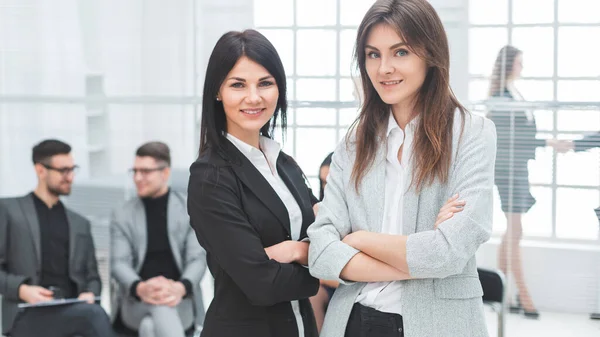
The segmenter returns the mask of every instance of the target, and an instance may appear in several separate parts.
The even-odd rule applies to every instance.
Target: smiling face
[[[369,79],[380,97],[385,103],[391,105],[395,108],[405,108],[412,109],[427,74],[427,63],[415,53],[411,51],[403,40],[392,27],[383,23],[374,26],[369,33],[364,50],[366,55],[365,66]]]
[[[136,186],[138,197],[143,198],[150,197],[154,198],[163,194],[168,190],[168,183],[170,175],[170,169],[165,162],[159,161],[154,158],[147,156],[136,156],[135,158],[133,170],[133,178]]]
[[[239,139],[249,143],[258,138],[260,130],[272,117],[276,109],[279,95],[278,87],[273,76],[261,65],[244,56],[243,55],[228,74],[220,89],[218,97],[222,102],[226,118],[227,132]]]

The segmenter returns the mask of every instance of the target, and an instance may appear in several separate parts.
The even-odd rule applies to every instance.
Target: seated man
[[[133,170],[133,178],[136,185],[138,197],[128,201],[114,212],[111,222],[111,275],[119,285],[119,299],[116,310],[125,326],[139,332],[140,337],[154,336],[159,337],[184,337],[185,331],[195,326],[195,317],[205,313],[200,301],[193,301],[201,295],[199,284],[206,268],[205,251],[201,248],[189,223],[185,196],[170,190],[168,182],[170,174],[170,150],[166,144],[158,142],[149,142],[137,149]]]
[[[66,208],[59,200],[59,196],[70,194],[75,168],[69,145],[57,140],[46,140],[33,147],[33,161],[39,184],[33,192],[18,198],[0,199],[0,293],[2,297],[2,332],[13,337],[67,337],[71,336],[98,337],[114,336],[108,315],[95,301],[95,297],[100,295],[101,285],[89,221]],[[18,305],[23,302],[33,304],[51,300],[55,298],[79,298],[87,302],[67,305],[29,308],[19,310]]]

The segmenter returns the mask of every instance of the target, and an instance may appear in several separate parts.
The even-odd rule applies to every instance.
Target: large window
[[[288,97],[293,103],[289,112],[287,137],[284,142],[284,149],[296,159],[307,175],[314,190],[318,190],[318,169],[321,162],[329,152],[333,151],[357,115],[356,93],[353,79],[352,56],[357,27],[364,14],[374,1],[370,0],[356,1],[328,0],[255,0],[255,25],[276,47],[283,61],[288,79]]]
[[[594,0],[469,0],[469,101],[479,101],[487,98],[493,63],[500,48],[508,43],[523,51],[523,67],[522,78],[515,84],[526,100],[535,102],[532,107],[538,128],[538,138],[552,138],[577,139],[587,132],[600,130],[600,39],[596,38],[600,33],[600,1]],[[592,209],[600,204],[600,153],[597,149],[578,153],[557,154],[550,148],[538,148],[535,160],[529,162],[531,192],[538,201],[523,218],[524,234],[531,237],[596,240],[598,236],[598,221]],[[505,230],[506,222],[496,197],[495,220],[495,230]]]

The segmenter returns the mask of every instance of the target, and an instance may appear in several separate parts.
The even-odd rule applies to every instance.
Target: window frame
[[[600,81],[600,76],[559,76],[559,29],[565,27],[600,27],[600,22],[594,23],[559,22],[559,0],[553,0],[553,21],[548,23],[513,23],[513,9],[515,1],[527,1],[525,0],[506,0],[508,8],[507,24],[473,24],[469,18],[467,26],[469,33],[471,29],[486,28],[502,28],[506,29],[508,44],[512,44],[514,28],[526,28],[549,27],[553,29],[553,63],[552,76],[536,76],[522,77],[521,80],[537,80],[552,81],[553,92],[551,101],[530,101],[526,103],[534,110],[552,110],[553,126],[552,130],[544,130],[539,133],[550,134],[555,138],[560,135],[582,135],[589,132],[581,130],[560,130],[558,123],[558,110],[579,110],[590,109],[598,112],[598,118],[600,118],[600,102],[559,101],[558,89],[560,81],[568,80],[583,81],[587,80]],[[600,186],[585,186],[562,184],[557,184],[557,172],[558,166],[557,153],[553,150],[552,163],[552,180],[551,184],[531,183],[531,187],[550,187],[552,192],[551,236],[543,236],[524,235],[524,239],[539,241],[554,241],[558,243],[586,243],[600,246],[600,230],[597,237],[592,237],[585,239],[574,239],[557,237],[557,191],[562,188],[570,188],[587,190],[591,189],[597,190],[600,197]],[[490,107],[485,101],[475,101],[469,101],[469,106],[475,110],[484,111]],[[490,80],[487,76],[480,74],[472,74],[469,69],[468,79],[469,85],[474,81]],[[494,232],[494,236],[500,236],[500,232]],[[600,166],[600,153],[597,161]],[[468,0],[469,7],[473,0]]]

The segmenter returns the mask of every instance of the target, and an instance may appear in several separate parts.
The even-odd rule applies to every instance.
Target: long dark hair
[[[319,200],[322,201],[324,197],[324,184],[325,182],[321,179],[321,175],[320,173],[322,168],[330,166],[332,161],[333,152],[332,152],[324,159],[320,166],[318,174],[319,174],[319,185],[320,189],[319,196]]]
[[[228,74],[240,58],[244,56],[264,67],[274,78],[279,92],[278,101],[273,116],[260,130],[260,135],[272,138],[279,117],[281,117],[281,130],[285,133],[287,122],[286,114],[287,110],[286,87],[286,77],[283,65],[277,51],[267,38],[257,31],[250,29],[242,32],[232,31],[225,34],[218,40],[210,56],[207,68],[203,93],[200,146],[199,153],[203,154],[207,149],[214,147],[221,149],[223,143],[226,139],[224,135],[227,131],[225,113],[222,102],[215,100],[218,94],[222,84]]]
[[[490,97],[497,96],[504,96],[504,92],[506,88],[506,83],[513,71],[515,58],[523,52],[514,46],[506,45],[500,49],[495,61],[490,84],[490,88],[488,93]]]
[[[357,191],[362,179],[373,164],[378,149],[384,136],[389,118],[390,106],[381,99],[368,76],[365,64],[366,58],[365,47],[371,29],[378,24],[386,24],[393,28],[413,52],[425,61],[428,67],[425,80],[419,91],[415,107],[421,117],[414,136],[413,147],[413,157],[414,167],[412,184],[419,190],[426,184],[430,184],[437,178],[443,183],[447,182],[451,161],[452,135],[454,112],[458,107],[464,118],[466,110],[455,97],[449,85],[449,48],[446,34],[440,19],[433,7],[425,0],[378,0],[367,12],[358,29],[354,57],[361,74],[364,101],[359,116],[352,126],[352,130],[356,130],[356,156],[351,174]],[[347,143],[349,143],[352,132],[348,132]]]

